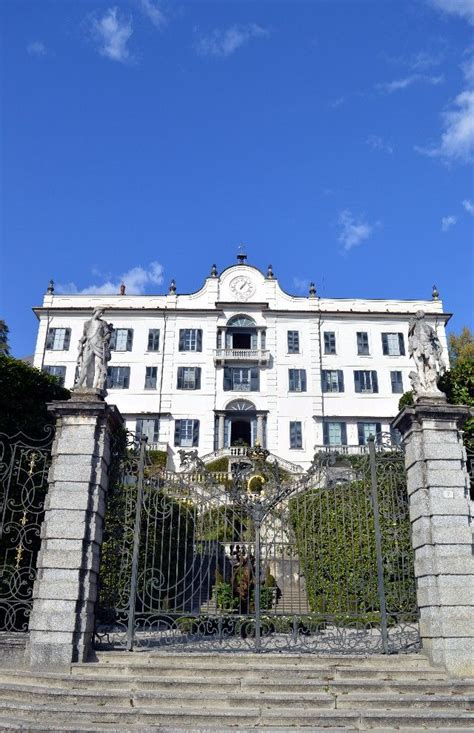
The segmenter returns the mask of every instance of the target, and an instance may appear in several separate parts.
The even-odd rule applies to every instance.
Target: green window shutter
[[[181,433],[181,420],[176,420],[175,423],[174,439],[174,443],[175,447],[180,445]]]
[[[388,342],[388,339],[387,334],[383,333],[382,334],[382,346],[384,356],[389,354]]]
[[[184,329],[180,329],[179,334],[179,351],[184,351],[185,349],[185,334],[186,330]]]
[[[330,444],[329,443],[329,424],[325,422],[324,424],[323,422],[323,442],[325,446]]]
[[[259,369],[257,368],[252,368],[250,371],[250,387],[251,391],[259,391]]]
[[[199,420],[193,420],[193,447],[197,447],[199,444]]]
[[[347,444],[347,426],[345,422],[341,422],[341,441],[342,445],[346,446]]]
[[[201,388],[201,368],[196,366],[195,371],[195,389],[198,390]]]
[[[398,333],[399,349],[400,355],[405,355],[404,335],[402,334],[404,333]]]
[[[304,370],[300,370],[300,379],[301,391],[307,392],[307,385],[306,370],[302,369]]]
[[[128,329],[127,332],[127,341],[126,348],[127,352],[132,350],[133,340],[133,329]]]
[[[52,350],[53,346],[54,338],[54,333],[55,329],[51,328],[49,328],[47,334],[46,345],[46,349],[48,350]]]
[[[177,376],[177,389],[183,389],[183,378],[184,368],[182,367],[178,367]]]
[[[360,394],[361,390],[360,373],[360,371],[354,371],[354,378],[355,392]]]
[[[377,372],[375,371],[371,371],[372,391],[374,393],[378,393],[378,383]]]
[[[196,351],[201,352],[202,352],[202,329],[197,329],[196,338]]]
[[[361,445],[365,445],[365,439],[364,424],[362,423],[357,423],[358,435],[358,444]]]
[[[232,388],[232,372],[230,367],[225,367],[224,370],[224,374],[223,387],[224,391],[230,391]]]
[[[71,333],[71,329],[70,328],[66,328],[64,337],[63,348],[65,350],[69,350]]]

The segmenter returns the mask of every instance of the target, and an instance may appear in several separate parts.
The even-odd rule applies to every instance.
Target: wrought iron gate
[[[103,647],[142,647],[193,650],[301,651],[351,653],[414,651],[419,645],[416,598],[403,456],[399,449],[369,443],[369,453],[357,456],[317,454],[309,471],[296,476],[267,461],[267,452],[257,447],[228,474],[210,474],[194,452],[184,457],[184,472],[168,472],[149,463],[144,439],[129,455],[109,500],[102,557],[96,643]]]
[[[47,481],[51,452],[51,445],[54,432],[52,427],[47,427],[43,439],[35,440],[20,433],[12,437],[0,433],[0,632],[27,632],[29,617],[32,605],[33,584],[36,577],[36,560],[40,545],[40,529],[44,514],[44,503],[48,486]]]

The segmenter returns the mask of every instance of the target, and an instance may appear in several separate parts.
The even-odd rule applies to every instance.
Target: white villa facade
[[[362,451],[369,435],[388,432],[402,393],[410,389],[408,374],[415,367],[408,355],[408,323],[418,309],[424,311],[446,350],[445,324],[449,319],[435,290],[432,300],[384,300],[319,298],[311,285],[308,297],[292,296],[282,290],[270,267],[266,274],[247,263],[243,254],[219,275],[214,267],[199,292],[178,295],[173,282],[167,295],[56,295],[50,286],[41,307],[34,308],[39,324],[34,366],[59,376],[70,389],[74,384],[78,342],[85,322],[97,306],[104,308],[104,318],[114,325],[113,351],[108,371],[108,401],[118,406],[130,430],[147,433],[150,445],[168,452],[168,466],[179,468],[178,450],[195,448],[206,461],[235,451],[235,446],[261,444],[284,465],[308,468],[315,451],[330,448],[351,452]]]

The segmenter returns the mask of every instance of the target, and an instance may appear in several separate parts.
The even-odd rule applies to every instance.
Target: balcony
[[[246,362],[257,363],[260,365],[267,364],[270,357],[270,352],[267,350],[257,349],[221,348],[214,351],[214,363],[217,365],[233,362],[242,363]]]

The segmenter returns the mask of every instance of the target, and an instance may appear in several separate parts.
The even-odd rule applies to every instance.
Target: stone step
[[[19,718],[35,727],[30,729],[37,731],[39,725],[53,721],[58,724],[73,726],[78,723],[87,724],[92,722],[98,725],[113,724],[123,731],[140,725],[142,731],[145,726],[173,726],[190,730],[214,728],[221,730],[226,726],[237,728],[236,709],[183,706],[163,707],[159,709],[141,708],[122,708],[112,707],[99,710],[93,706],[55,705],[51,704],[33,705],[24,703],[0,701],[0,718]],[[314,727],[352,727],[364,730],[376,727],[385,728],[402,728],[410,730],[416,727],[425,727],[431,730],[438,728],[468,728],[474,724],[474,714],[468,712],[440,710],[433,711],[419,710],[345,710],[304,709],[295,707],[278,709],[263,707],[248,708],[242,707],[238,709],[238,724],[242,727],[284,727],[291,729],[297,726]]]
[[[446,709],[455,708],[459,711],[469,711],[474,709],[474,695],[456,695],[371,692],[343,693],[330,690],[320,691],[291,692],[257,691],[250,689],[232,690],[232,692],[223,692],[219,690],[209,690],[204,694],[200,691],[174,689],[146,691],[132,688],[117,690],[75,690],[60,688],[49,688],[42,686],[26,686],[7,684],[0,691],[0,700],[6,702],[21,701],[33,704],[54,703],[72,705],[94,705],[102,707],[112,706],[130,708],[152,707],[160,709],[174,703],[183,707],[203,703],[206,707],[233,708],[263,706],[275,709],[293,707],[317,709],[359,709],[363,708],[380,709],[412,708],[437,709]]]
[[[219,691],[231,694],[235,691],[254,691],[259,693],[284,692],[290,696],[300,692],[328,692],[335,694],[356,693],[361,692],[368,695],[374,693],[391,692],[399,694],[413,693],[417,694],[474,695],[474,680],[447,680],[443,679],[417,680],[384,679],[338,680],[282,677],[278,679],[254,675],[242,679],[234,677],[223,677],[217,682]],[[180,689],[183,695],[189,692],[199,691],[205,695],[217,686],[214,678],[160,676],[130,677],[119,675],[107,677],[53,673],[36,674],[28,671],[16,671],[11,673],[0,674],[0,692],[7,689],[10,684],[22,688],[39,687],[43,689],[86,690],[103,690],[105,684],[108,690],[118,690],[124,694],[134,690],[166,691],[175,687]]]

